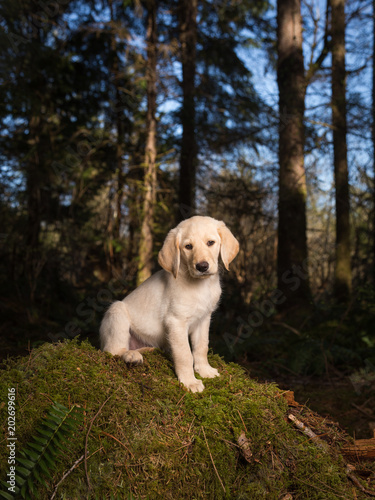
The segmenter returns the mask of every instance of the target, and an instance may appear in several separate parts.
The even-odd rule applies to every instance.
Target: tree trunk
[[[373,153],[373,212],[372,216],[373,220],[373,229],[372,227],[373,235],[373,247],[372,251],[373,265],[373,284],[375,288],[375,0],[373,0],[372,6],[373,10],[372,14],[373,16],[373,50],[372,83],[372,131]]]
[[[195,189],[197,158],[197,151],[195,133],[195,84],[196,62],[197,26],[196,20],[197,12],[197,0],[179,0],[179,16],[181,56],[182,68],[182,82],[183,100],[181,113],[182,133],[180,160],[179,193],[179,202],[180,208],[178,216],[179,219],[185,218],[185,214],[190,214],[195,209]]]
[[[40,140],[39,130],[40,126],[40,116],[32,116],[29,123],[30,136],[33,143],[33,151],[29,157],[30,159],[27,171],[27,190],[27,214],[26,243],[29,253],[29,257],[33,258],[34,255],[39,247],[39,238],[41,226],[41,194],[40,161],[38,152],[38,148]]]
[[[277,14],[278,28],[278,64],[279,110],[280,115],[279,132],[279,190],[278,255],[278,287],[286,298],[282,304],[282,308],[289,309],[294,306],[303,304],[308,306],[310,301],[310,291],[307,264],[306,211],[306,183],[304,163],[304,127],[305,91],[306,87],[302,47],[302,27],[300,9],[300,0],[278,0],[278,10]]]
[[[30,151],[27,156],[26,179],[27,207],[27,225],[25,233],[26,238],[27,252],[25,260],[25,266],[30,280],[36,280],[36,276],[33,275],[36,263],[40,257],[40,239],[42,216],[43,211],[42,200],[43,182],[46,183],[46,176],[43,152],[43,146],[46,147],[45,140],[43,136],[42,110],[43,104],[43,90],[45,83],[42,75],[38,73],[32,78],[32,82],[40,91],[32,97],[31,102],[29,125],[29,139]],[[38,55],[33,52],[30,55],[30,68],[37,67],[37,59]],[[41,31],[37,30],[35,35],[38,46],[42,46]]]
[[[157,61],[157,37],[156,14],[156,4],[155,0],[149,0],[147,4],[147,66],[146,70],[147,88],[147,132],[145,158],[144,194],[143,213],[143,217],[140,240],[138,275],[137,280],[139,284],[145,280],[151,275],[153,264],[153,230],[154,212],[156,200],[156,95]]]
[[[113,54],[112,64],[110,68],[115,94],[114,109],[116,124],[116,179],[114,180],[115,188],[114,200],[115,210],[115,218],[113,215],[112,202],[110,208],[112,213],[110,215],[111,218],[108,230],[110,257],[110,273],[113,274],[113,267],[122,268],[122,255],[118,253],[114,255],[112,240],[115,239],[120,240],[121,236],[122,214],[122,206],[124,186],[123,164],[124,142],[125,131],[124,128],[124,117],[122,113],[121,96],[120,88],[121,86],[119,60],[117,45],[117,39],[118,35],[116,27],[116,20],[112,0],[110,0],[109,5],[111,17],[112,29],[111,50]]]
[[[333,135],[336,212],[336,259],[334,293],[337,300],[345,301],[349,298],[351,291],[351,267],[350,244],[350,214],[348,173],[346,131],[347,127],[346,120],[346,95],[345,44],[345,0],[332,0],[332,19],[331,23],[332,41],[332,113]]]
[[[45,264],[42,254],[41,237],[43,220],[47,220],[48,214],[48,209],[47,199],[49,195],[49,176],[47,155],[51,145],[47,139],[46,124],[43,120],[42,110],[46,103],[44,99],[45,80],[42,74],[37,72],[32,79],[32,85],[39,90],[32,95],[30,103],[29,135],[28,144],[30,149],[25,157],[25,167],[27,206],[27,224],[25,232],[26,251],[24,257],[24,267],[29,287],[29,301],[34,302],[40,274]],[[38,54],[31,53],[28,69],[37,67]],[[41,30],[37,30],[37,42],[42,46]]]

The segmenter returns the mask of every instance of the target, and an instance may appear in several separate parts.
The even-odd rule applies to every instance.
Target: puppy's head
[[[206,278],[218,272],[218,260],[220,255],[226,269],[229,270],[229,264],[236,256],[239,250],[239,243],[224,223],[209,217],[195,216],[191,218],[183,221],[175,228],[169,232],[158,257],[159,264],[176,278],[180,270],[187,271],[192,278]]]

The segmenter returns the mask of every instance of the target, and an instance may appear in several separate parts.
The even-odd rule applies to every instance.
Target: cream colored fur
[[[207,358],[209,338],[209,328],[211,315],[217,306],[221,293],[218,269],[219,254],[227,270],[240,249],[238,242],[224,223],[209,217],[195,216],[182,222],[169,232],[158,257],[159,263],[163,269],[149,278],[123,300],[114,302],[106,312],[100,328],[101,346],[102,350],[121,356],[126,363],[140,364],[144,360],[141,353],[148,348],[129,350],[131,334],[148,346],[158,347],[171,352],[178,380],[192,392],[201,392],[204,388],[202,381],[195,378],[194,371],[204,378],[212,378],[220,375],[218,371],[209,365]]]

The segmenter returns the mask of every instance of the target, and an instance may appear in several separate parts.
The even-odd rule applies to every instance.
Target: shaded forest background
[[[273,373],[278,370],[299,374],[360,373],[374,381],[375,364],[374,119],[374,7],[371,1],[315,0],[287,0],[283,2],[220,0],[129,1],[5,0],[0,5],[0,194],[0,263],[1,353],[14,354],[42,342],[87,335],[95,344],[102,313],[111,301],[122,297],[156,270],[156,257],[167,232],[181,219],[198,213],[224,220],[240,242],[241,250],[229,274],[223,275],[224,297],[212,323],[212,346],[227,359],[259,363]]]

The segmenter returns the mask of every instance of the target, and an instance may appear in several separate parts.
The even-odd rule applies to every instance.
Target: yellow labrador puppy
[[[168,234],[158,257],[159,263],[163,269],[145,281],[122,301],[114,302],[106,312],[100,328],[101,346],[102,350],[121,356],[126,363],[140,364],[143,360],[141,352],[148,349],[141,346],[152,346],[171,351],[175,369],[178,379],[186,388],[193,392],[201,392],[204,388],[202,381],[195,378],[194,371],[204,378],[212,378],[220,375],[218,371],[209,365],[207,358],[209,337],[210,316],[217,306],[221,293],[218,266],[219,254],[226,269],[239,252],[239,243],[224,223],[209,217],[195,216],[182,222]]]

